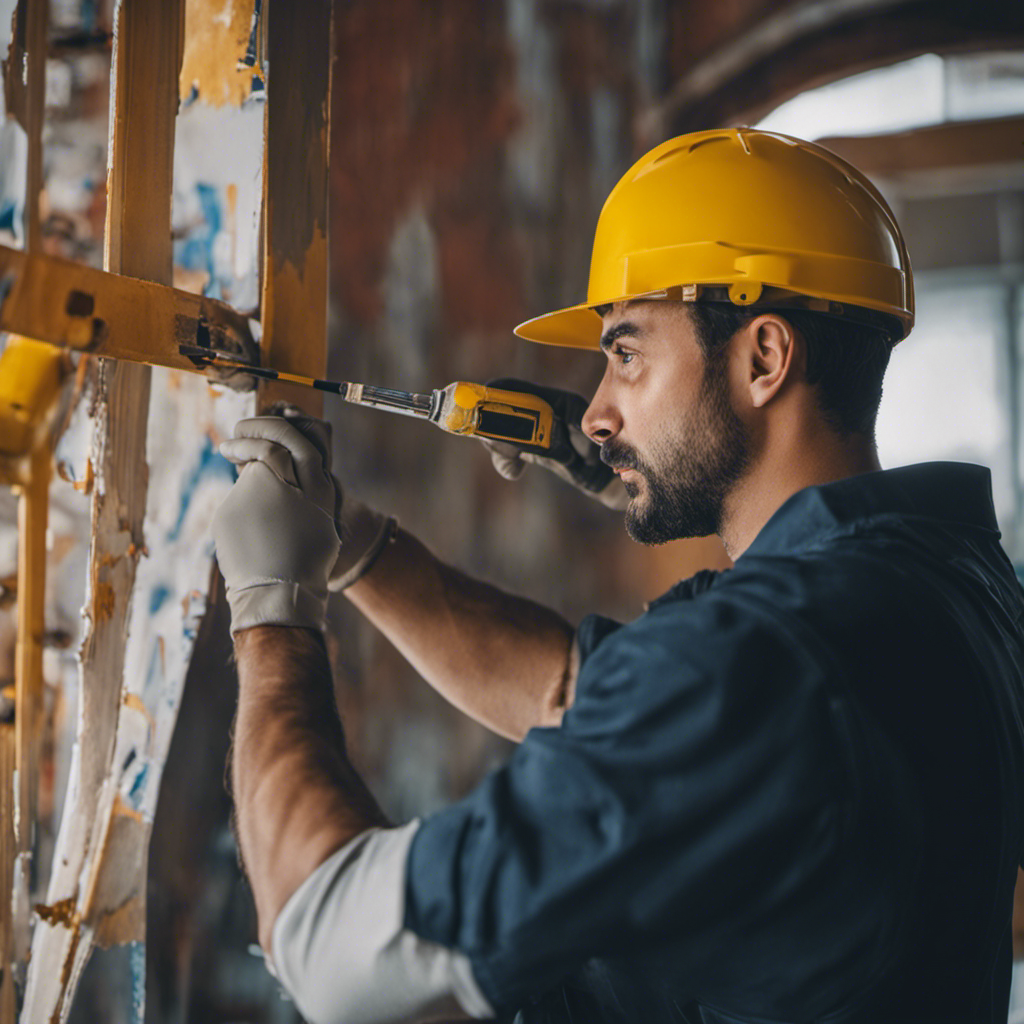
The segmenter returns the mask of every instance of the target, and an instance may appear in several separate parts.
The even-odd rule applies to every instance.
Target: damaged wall
[[[1011,5],[979,4],[973,18],[944,4],[865,4],[857,33],[808,34],[785,45],[765,38],[721,71],[704,63],[774,15],[824,4],[627,0],[352,0],[337,7],[331,146],[331,319],[329,376],[420,390],[462,379],[514,375],[590,393],[604,368],[600,354],[559,351],[517,340],[510,327],[535,313],[577,301],[585,291],[593,228],[607,191],[638,154],[672,130],[711,126],[829,74],[887,58],[889,18],[930,18],[933,39],[967,38],[977,45],[1013,24]],[[129,667],[131,706],[141,751],[118,777],[119,797],[141,814],[155,815],[149,877],[146,1019],[155,1024],[191,1020],[296,1020],[251,950],[256,925],[229,827],[223,768],[234,696],[223,604],[215,593],[203,622],[204,517],[230,480],[211,452],[244,409],[230,396],[209,408],[201,381],[161,374],[150,415],[154,430],[151,476],[146,536],[164,544],[166,563],[140,569]],[[717,541],[687,542],[649,551],[628,542],[617,517],[535,470],[514,484],[497,477],[477,443],[328,399],[324,411],[334,424],[336,471],[353,494],[380,505],[454,564],[553,605],[574,621],[591,610],[628,618],[679,577],[726,560]],[[185,53],[175,155],[174,280],[252,311],[260,301],[255,247],[261,179],[262,107],[250,99],[250,72],[211,73],[209,54],[246,47],[249,26],[240,3],[227,4],[199,48]],[[339,700],[355,759],[388,812],[400,821],[459,797],[509,748],[444,704],[340,596],[330,607],[330,640]],[[48,115],[45,243],[49,250],[96,264],[101,254],[111,5],[61,3],[54,81],[68,86]],[[70,646],[51,656],[56,752],[49,771],[59,805],[74,728],[74,651],[84,575],[83,496],[66,481],[56,498],[52,626]],[[129,1021],[139,1014],[139,949],[97,956],[85,973],[71,1020]],[[195,630],[199,637],[173,738],[151,707],[180,683]],[[86,489],[85,457],[71,450],[81,423],[65,436],[64,476]],[[188,424],[202,442],[189,452],[178,451],[170,424]],[[159,805],[149,769],[169,749]],[[186,18],[210,9],[202,0],[188,0]],[[910,28],[895,38],[911,50]]]

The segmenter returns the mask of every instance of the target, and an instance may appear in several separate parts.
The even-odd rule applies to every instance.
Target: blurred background
[[[328,376],[425,391],[453,380],[518,376],[590,394],[601,376],[603,356],[535,346],[511,335],[516,322],[584,297],[594,225],[607,192],[638,155],[674,133],[748,123],[824,143],[870,175],[890,202],[906,234],[917,286],[918,327],[893,353],[879,420],[878,444],[885,468],[939,458],[988,465],[1005,548],[1024,576],[1024,7],[1019,1],[793,0],[335,0],[331,157],[331,320]],[[592,610],[628,620],[679,578],[729,561],[713,538],[642,549],[626,538],[620,518],[535,469],[513,484],[498,477],[477,443],[443,435],[418,423],[341,406],[328,398],[324,410],[334,426],[336,471],[349,491],[395,515],[441,556],[474,574],[554,606],[574,622]],[[164,776],[151,845],[144,1015],[148,1022],[290,1022],[298,1019],[257,956],[251,899],[239,870],[223,776],[235,693],[222,600],[203,622]],[[511,748],[445,705],[339,596],[331,602],[329,639],[352,756],[387,812],[397,821],[428,813],[465,793]],[[244,75],[230,97],[188,93],[178,117],[174,204],[176,283],[254,310],[258,301],[258,239],[263,107],[260,83]],[[112,0],[52,0],[47,85],[44,231],[49,252],[100,266],[104,217]],[[42,842],[52,842],[73,742],[88,508],[70,469],[54,484],[47,677],[51,728]],[[139,952],[123,949],[96,953],[80,985],[71,1020],[138,1020]],[[0,127],[0,236],[18,244],[24,132],[9,118]],[[16,506],[0,495],[0,578],[13,570]],[[0,44],[6,53],[12,0],[0,2]],[[1013,1012],[1024,1015],[1024,972],[1018,972]],[[190,18],[218,5],[211,0],[188,0]],[[76,439],[72,431],[60,456],[73,468]],[[1023,906],[1015,953],[1024,959]],[[211,124],[225,142],[208,146]]]

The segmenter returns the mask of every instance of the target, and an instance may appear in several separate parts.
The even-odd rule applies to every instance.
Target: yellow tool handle
[[[485,437],[518,445],[546,449],[550,447],[554,415],[552,407],[540,397],[528,393],[507,391],[473,383],[458,381],[442,390],[439,414],[435,420],[442,429],[457,434]]]

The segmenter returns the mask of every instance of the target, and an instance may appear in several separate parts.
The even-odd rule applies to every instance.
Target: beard
[[[651,447],[650,457],[642,457],[634,447],[614,438],[602,444],[601,459],[613,468],[634,469],[643,481],[623,481],[630,499],[624,520],[630,538],[645,545],[661,544],[676,539],[720,534],[726,498],[750,465],[750,437],[729,403],[726,374],[718,367],[707,364],[696,404],[681,432],[675,437],[660,436]]]

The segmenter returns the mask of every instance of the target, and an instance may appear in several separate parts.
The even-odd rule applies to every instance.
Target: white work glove
[[[259,625],[297,626],[321,630],[324,622],[328,589],[343,589],[362,574],[387,540],[394,522],[356,501],[343,501],[340,487],[330,472],[330,425],[288,409],[282,414],[245,419],[236,425],[234,438],[221,444],[221,455],[241,467],[240,476],[215,515],[213,530],[219,565],[225,581],[232,616],[231,633]]]
[[[488,382],[487,386],[512,391],[518,391],[536,395],[550,404],[554,412],[551,446],[547,449],[481,438],[482,442],[489,452],[494,466],[499,474],[509,480],[515,480],[522,474],[527,463],[540,465],[583,492],[613,510],[623,510],[628,506],[629,497],[619,476],[600,460],[600,446],[590,440],[581,428],[582,418],[588,406],[587,400],[578,394],[511,378],[502,378]]]

